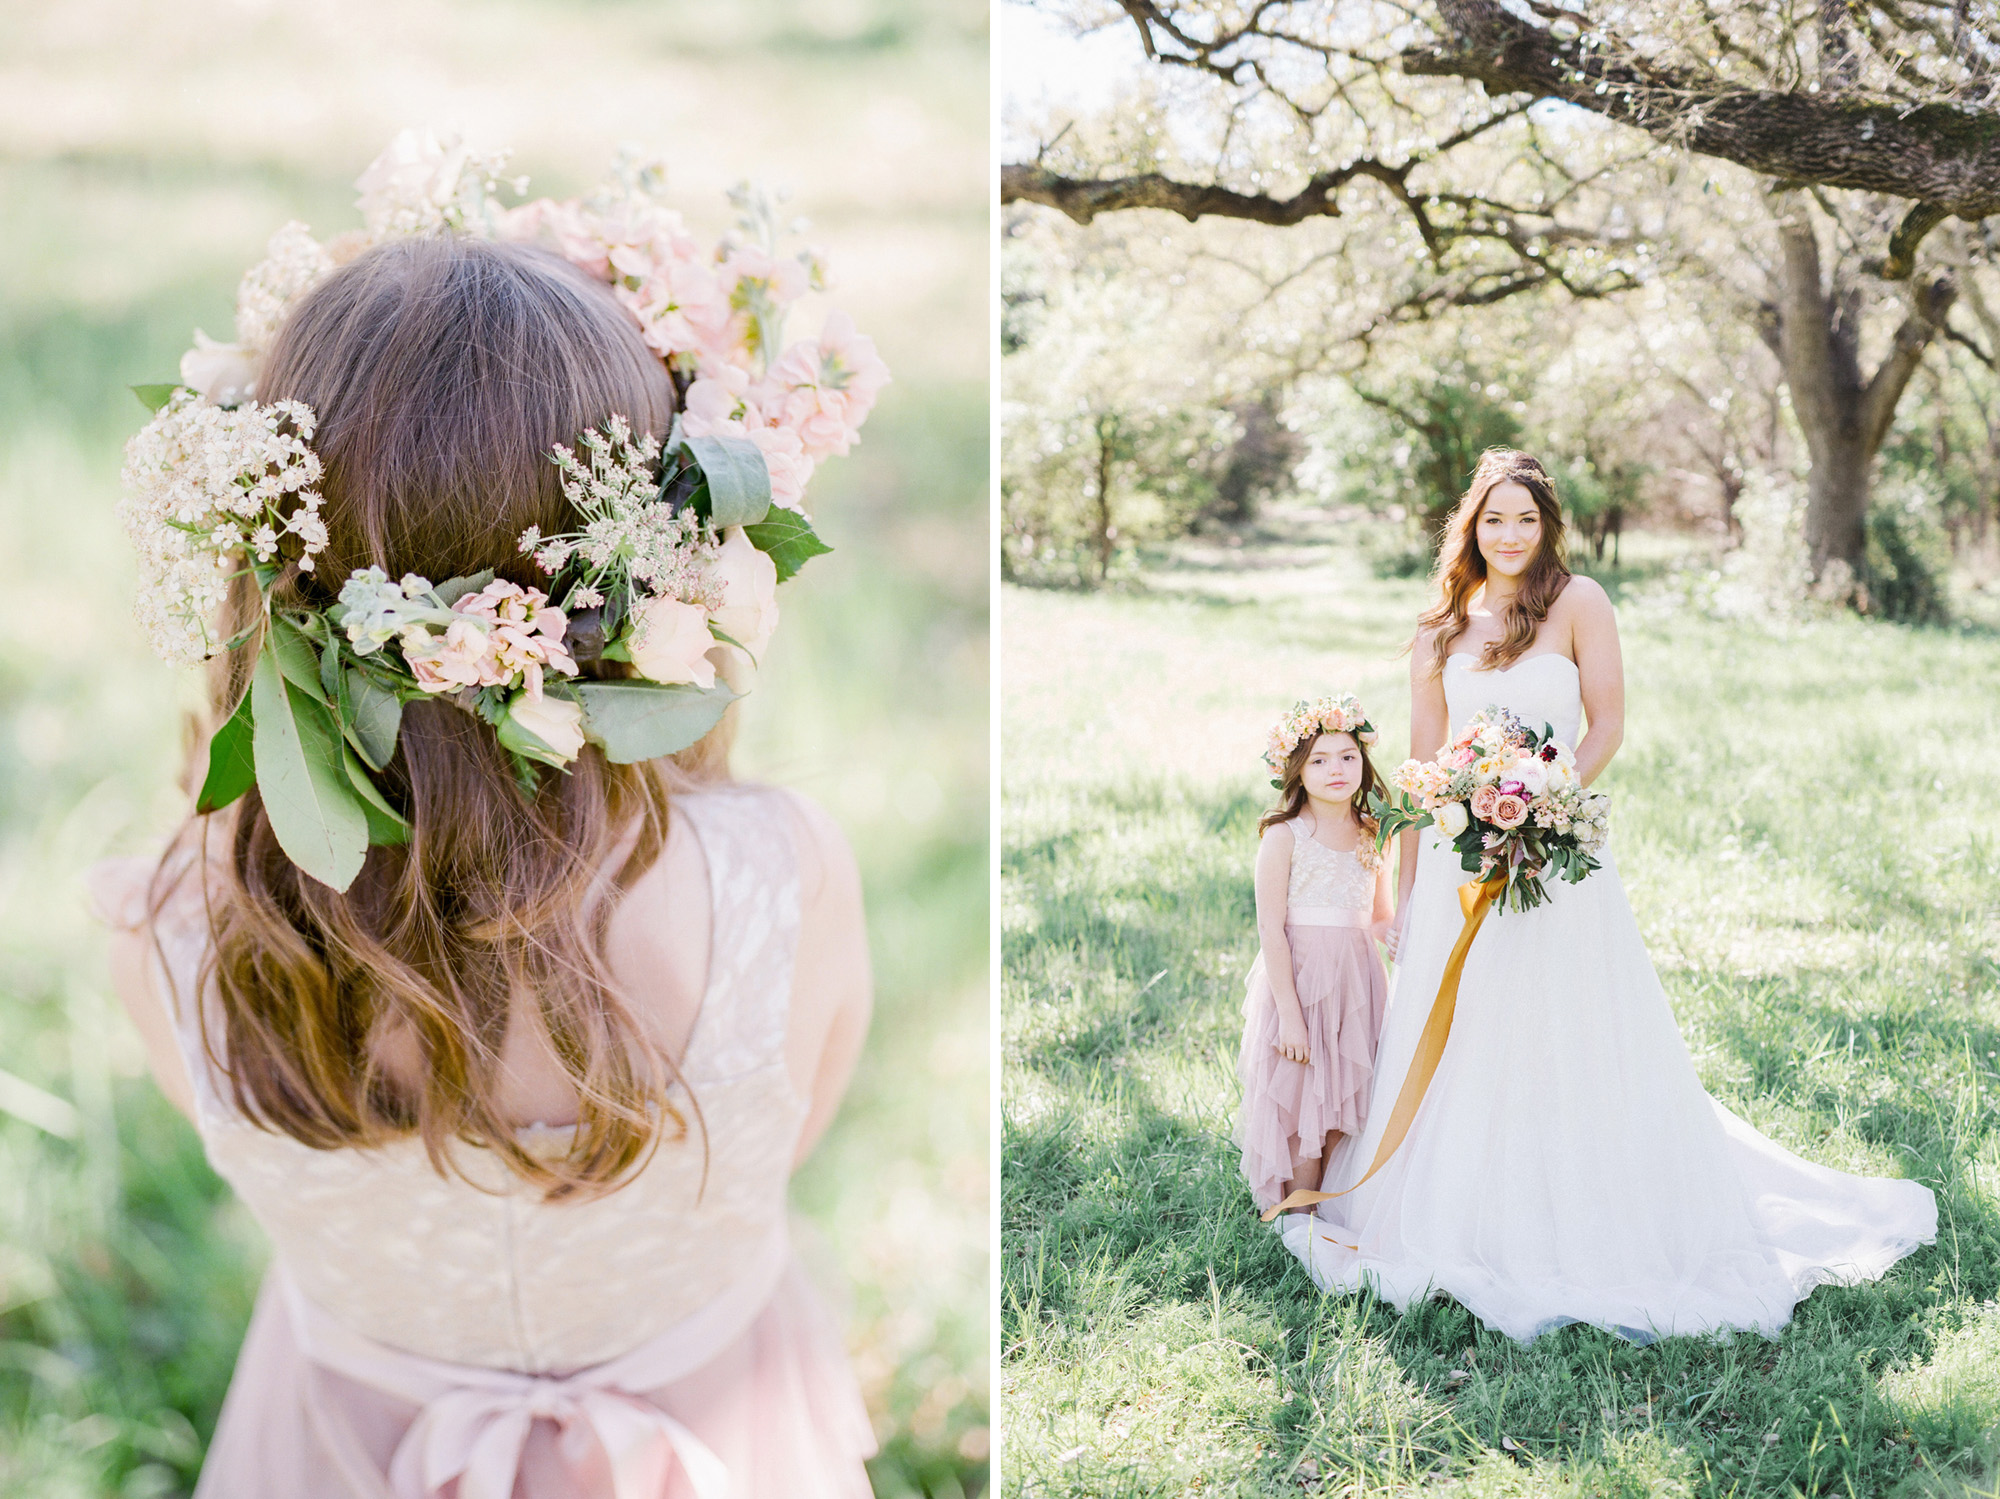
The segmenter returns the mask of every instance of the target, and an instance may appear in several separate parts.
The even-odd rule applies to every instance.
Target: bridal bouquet
[[[1490,707],[1472,717],[1463,735],[1431,761],[1407,760],[1388,776],[1391,795],[1374,797],[1371,810],[1378,820],[1378,845],[1407,828],[1436,826],[1460,853],[1463,867],[1483,883],[1504,875],[1505,887],[1494,904],[1519,911],[1531,909],[1548,899],[1541,877],[1549,871],[1574,884],[1600,866],[1594,855],[1607,838],[1609,798],[1586,790],[1576,775],[1572,749],[1556,741],[1548,724],[1538,734],[1506,710]]]

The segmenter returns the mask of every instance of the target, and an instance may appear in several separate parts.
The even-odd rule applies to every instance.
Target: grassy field
[[[1940,1238],[1874,1286],[1815,1291],[1782,1338],[1671,1339],[1643,1349],[1577,1326],[1520,1349],[1445,1300],[1400,1315],[1363,1297],[1322,1297],[1251,1210],[1229,1140],[1243,979],[1255,949],[1250,875],[1256,817],[1270,796],[1257,756],[1267,724],[1299,695],[1358,690],[1396,758],[1407,746],[1407,664],[1394,655],[1422,599],[1421,583],[1376,581],[1337,532],[1311,538],[1181,550],[1109,595],[1008,590],[1003,597],[1003,1488],[1010,1495],[1236,1494],[1751,1495],[1995,1492],[2000,1439],[2000,862],[1981,753],[2000,725],[2000,635],[1915,631],[1839,619],[1771,632],[1623,604],[1630,728],[1608,776],[1620,869],[1705,1085],[1758,1127],[1815,1162],[1924,1180],[1939,1194]]]
[[[105,993],[101,935],[83,912],[80,871],[102,853],[142,847],[172,824],[183,683],[151,658],[129,616],[130,557],[112,515],[122,443],[144,418],[127,384],[170,377],[195,325],[227,337],[235,281],[288,216],[328,235],[356,223],[349,181],[401,124],[434,122],[517,148],[540,193],[585,190],[627,138],[671,154],[673,189],[697,226],[726,227],[721,189],[743,174],[789,186],[843,275],[838,299],[879,342],[896,375],[855,455],[826,464],[813,496],[835,551],[785,593],[786,624],[746,717],[738,770],[796,785],[826,803],[854,837],[867,887],[879,984],[877,1023],[848,1109],[794,1192],[851,1285],[850,1337],[884,1451],[872,1470],[880,1493],[959,1495],[985,1486],[987,1437],[986,311],[985,8],[968,0],[761,5],[360,0],[333,10],[204,0],[172,10],[110,0],[77,6],[0,8],[0,567],[10,624],[0,678],[0,1496],[150,1498],[189,1490],[235,1355],[264,1251],[259,1233],[205,1166],[193,1136],[144,1079],[138,1042]]]

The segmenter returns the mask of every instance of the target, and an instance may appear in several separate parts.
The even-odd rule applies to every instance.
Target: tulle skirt
[[[1528,912],[1489,912],[1464,964],[1450,1040],[1406,1139],[1380,1172],[1355,1191],[1281,1225],[1284,1240],[1324,1288],[1357,1289],[1367,1281],[1397,1304],[1448,1292],[1487,1324],[1523,1341],[1573,1320],[1596,1324],[1637,1339],[1734,1327],[1775,1333],[1816,1284],[1871,1280],[1936,1233],[1936,1199],[1917,1181],[1851,1175],[1809,1163],[1760,1134],[1704,1092],[1607,852],[1601,869],[1575,885],[1549,880],[1550,903]],[[1454,888],[1468,877],[1448,848],[1424,848],[1376,1066],[1369,1124],[1332,1152],[1323,1187],[1336,1191],[1359,1179],[1374,1157],[1463,921]]]
[[[795,1260],[766,1306],[745,1332],[691,1374],[638,1397],[679,1423],[721,1460],[732,1499],[870,1499],[865,1462],[876,1446],[838,1328]],[[322,1366],[304,1355],[275,1270],[266,1278],[195,1494],[201,1499],[399,1499],[389,1476],[393,1455],[419,1413],[417,1406]],[[516,1473],[512,1499],[611,1499],[615,1489],[608,1457],[591,1435],[543,1416],[533,1422]],[[689,1470],[677,1462],[642,1489],[647,1499],[699,1499]]]
[[[1242,1149],[1242,1170],[1260,1210],[1278,1202],[1294,1166],[1293,1151],[1317,1161],[1329,1130],[1352,1134],[1363,1126],[1388,985],[1370,929],[1350,926],[1287,925],[1287,938],[1307,1035],[1309,1061],[1301,1065],[1277,1054],[1278,1015],[1260,951],[1246,983],[1244,1035],[1237,1068],[1243,1096],[1234,1140]]]

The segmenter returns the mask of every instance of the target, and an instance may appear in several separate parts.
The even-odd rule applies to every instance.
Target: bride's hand
[[[1281,1018],[1279,1022],[1279,1035],[1274,1049],[1285,1059],[1303,1064],[1310,1063],[1310,1053],[1307,1035],[1302,1019]]]

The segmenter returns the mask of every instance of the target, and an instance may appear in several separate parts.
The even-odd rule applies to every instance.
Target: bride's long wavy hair
[[[417,1135],[439,1171],[458,1171],[457,1146],[482,1146],[550,1197],[610,1190],[686,1119],[669,1101],[675,1063],[647,1036],[612,979],[604,950],[616,899],[656,861],[665,843],[672,790],[724,776],[732,719],[668,764],[611,765],[594,746],[527,800],[491,728],[447,701],[408,703],[396,754],[380,782],[413,827],[407,845],[374,847],[344,895],[304,875],[281,851],[255,788],[228,810],[191,820],[182,842],[203,848],[213,946],[207,970],[220,1003],[220,1037],[203,1022],[208,1049],[245,1116],[317,1148],[366,1146]],[[273,606],[326,607],[351,569],[372,565],[440,580],[488,569],[525,586],[543,581],[516,547],[522,531],[577,528],[548,451],[619,413],[639,432],[665,435],[676,404],[671,376],[609,293],[555,256],[525,247],[441,238],[378,246],[331,275],[291,314],[260,378],[260,400],[299,399],[315,409],[328,544],[311,574],[291,565],[271,589]],[[500,1103],[502,1049],[510,1024],[530,1026],[576,1090],[578,1124],[567,1156],[524,1151]],[[211,722],[218,724],[247,687],[254,651],[225,652],[211,675]],[[414,1085],[392,1078],[382,1062],[390,1042],[414,1043],[422,1074]],[[261,605],[252,584],[237,580],[223,638],[254,621]],[[155,908],[167,898],[172,850],[155,882]],[[637,843],[614,869],[614,850],[637,824]],[[198,781],[205,735],[189,771]]]
[[[1478,547],[1477,527],[1490,491],[1503,483],[1518,483],[1530,493],[1541,519],[1541,542],[1505,612],[1501,637],[1482,648],[1479,669],[1505,668],[1528,650],[1541,623],[1571,576],[1566,557],[1563,514],[1553,481],[1537,459],[1519,450],[1496,447],[1482,453],[1467,490],[1447,522],[1432,578],[1439,599],[1419,617],[1419,631],[1433,629],[1431,674],[1441,673],[1455,640],[1467,624],[1471,599],[1487,580],[1487,564]]]
[[[1272,826],[1295,818],[1302,813],[1308,803],[1308,794],[1303,784],[1303,769],[1319,739],[1333,736],[1329,731],[1307,734],[1289,753],[1279,780],[1277,805],[1260,817],[1257,827],[1259,837]],[[1358,735],[1349,734],[1361,758],[1362,770],[1360,782],[1351,800],[1357,819],[1366,839],[1372,840],[1377,832],[1378,822],[1367,810],[1373,796],[1387,796],[1387,786],[1374,765],[1367,746]]]

